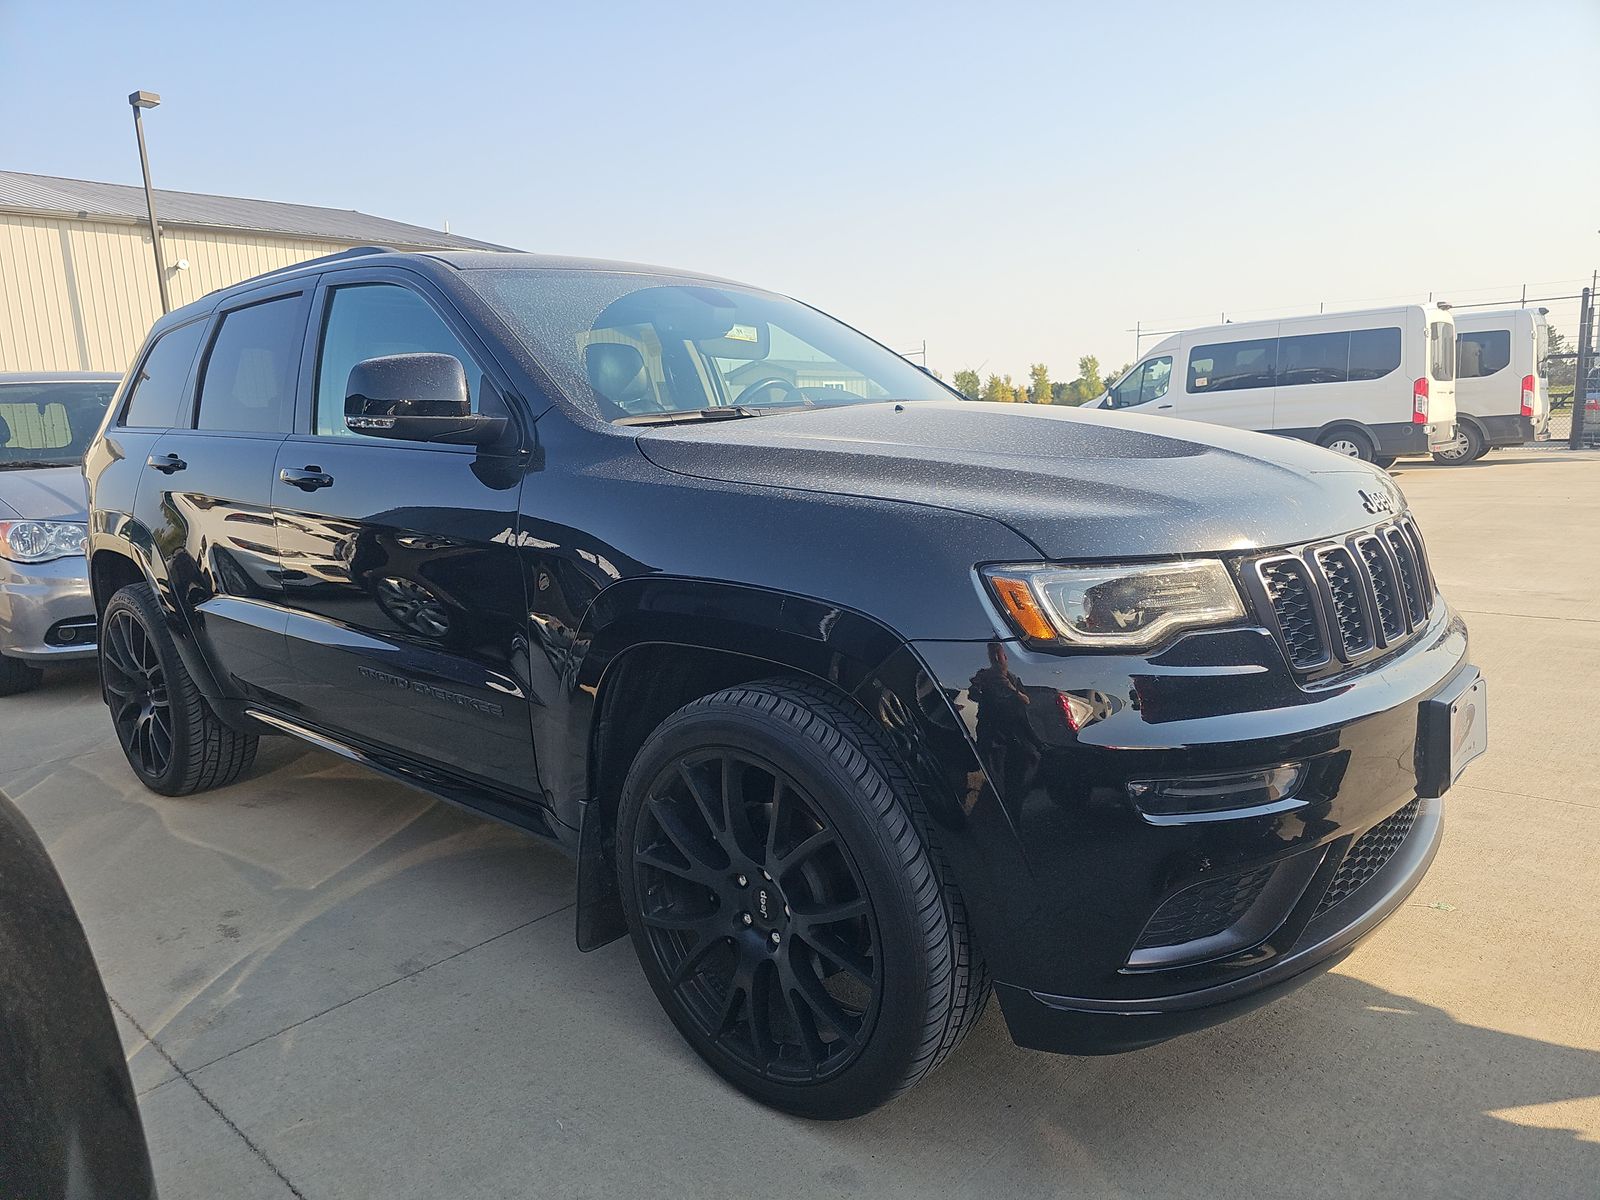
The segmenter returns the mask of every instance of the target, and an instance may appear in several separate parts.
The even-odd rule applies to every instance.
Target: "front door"
[[[291,699],[306,721],[359,744],[442,765],[497,787],[531,796],[540,795],[530,735],[527,686],[527,610],[514,536],[525,456],[517,450],[493,453],[469,447],[399,441],[354,434],[344,424],[345,385],[352,367],[366,358],[410,352],[451,353],[465,366],[475,409],[505,405],[482,351],[440,298],[424,294],[404,271],[367,269],[325,276],[315,299],[300,417],[277,457],[272,500],[282,561],[286,633],[294,676]]]

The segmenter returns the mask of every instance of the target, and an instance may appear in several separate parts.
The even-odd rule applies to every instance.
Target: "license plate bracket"
[[[1418,796],[1431,799],[1440,796],[1453,785],[1467,766],[1488,748],[1488,715],[1486,682],[1475,667],[1468,666],[1455,676],[1443,690],[1420,705],[1416,758]]]

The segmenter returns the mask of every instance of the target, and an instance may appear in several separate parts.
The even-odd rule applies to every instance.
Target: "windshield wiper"
[[[735,419],[765,415],[770,410],[743,406],[718,406],[701,409],[663,412],[637,415],[620,418],[612,423],[620,425],[661,425],[688,422]]]
[[[13,459],[9,460],[0,460],[0,470],[68,467],[81,466],[81,462],[56,460],[28,459]]]

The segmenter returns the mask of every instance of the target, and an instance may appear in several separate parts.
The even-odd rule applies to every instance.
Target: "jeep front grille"
[[[1256,559],[1245,566],[1244,579],[1261,620],[1278,635],[1291,667],[1304,674],[1331,671],[1371,661],[1393,650],[1426,624],[1436,595],[1419,532],[1408,514],[1398,519],[1337,541],[1320,542]]]

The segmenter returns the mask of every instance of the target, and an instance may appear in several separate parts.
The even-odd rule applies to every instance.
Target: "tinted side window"
[[[1490,376],[1508,366],[1510,361],[1511,339],[1511,330],[1492,330],[1480,332],[1465,333],[1458,335],[1457,356],[1457,378],[1476,378]]]
[[[426,352],[450,354],[459,360],[466,371],[474,411],[478,411],[483,382],[469,354],[442,319],[421,296],[402,286],[387,284],[367,284],[342,287],[332,293],[325,320],[317,372],[315,433],[328,436],[354,436],[343,423],[346,386],[351,369],[364,359],[395,354]]]
[[[1435,322],[1430,324],[1430,373],[1433,379],[1439,381],[1449,381],[1455,379],[1455,354],[1456,340],[1452,323]]]
[[[1368,381],[1380,378],[1399,368],[1402,357],[1402,332],[1397,326],[1353,331],[1350,335],[1350,349],[1348,377],[1350,381]]]
[[[304,316],[301,295],[265,301],[226,314],[211,346],[200,387],[196,428],[250,432],[288,432],[291,426]]]
[[[1188,392],[1199,393],[1273,386],[1276,364],[1276,339],[1254,340],[1198,346],[1191,351],[1189,362]]]
[[[1276,382],[1278,386],[1302,385],[1345,382],[1349,379],[1350,333],[1346,332],[1326,333],[1279,338]]]
[[[176,423],[182,398],[182,390],[205,328],[205,321],[197,321],[162,334],[148,353],[133,383],[130,396],[121,416],[120,424],[131,427],[169,428]]]
[[[1165,395],[1169,387],[1172,363],[1171,357],[1164,356],[1144,362],[1131,371],[1111,389],[1107,407],[1114,408],[1132,407],[1152,401]]]

